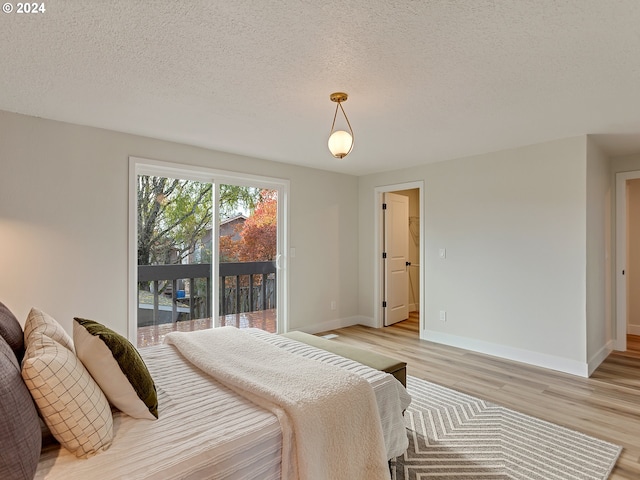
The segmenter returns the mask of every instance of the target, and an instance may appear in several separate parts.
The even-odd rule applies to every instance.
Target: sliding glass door
[[[257,327],[273,333],[277,332],[278,236],[278,189],[228,184],[219,184],[218,199],[219,215],[218,220],[219,296],[219,324],[240,327]]]
[[[286,308],[286,217],[287,182],[266,178],[206,170],[132,158],[130,194],[132,198],[130,248],[130,257],[135,258],[130,274],[134,286],[130,292],[130,322],[129,335],[140,347],[160,343],[169,331],[189,331],[228,325],[240,328],[254,327],[273,332],[285,330]]]

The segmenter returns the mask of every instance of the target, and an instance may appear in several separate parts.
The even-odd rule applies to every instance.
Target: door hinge
[[[385,259],[387,258],[387,253],[385,252],[382,253],[382,258]]]
[[[387,307],[387,302],[385,301],[382,302],[382,307],[385,308]]]
[[[385,203],[382,204],[382,209],[385,210],[387,209],[387,204]]]

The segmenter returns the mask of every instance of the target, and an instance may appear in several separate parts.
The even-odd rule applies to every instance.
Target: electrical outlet
[[[332,310],[336,310],[337,306],[337,302],[334,300],[332,300],[330,305],[331,309]]]
[[[439,312],[440,320],[441,322],[445,322],[447,321],[446,316],[446,311],[442,310]]]

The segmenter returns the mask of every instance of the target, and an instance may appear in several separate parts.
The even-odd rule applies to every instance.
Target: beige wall
[[[425,271],[423,316],[426,323],[422,335],[433,340],[582,375],[588,361],[604,349],[612,328],[607,327],[606,258],[606,203],[612,183],[607,191],[606,159],[584,136],[374,175],[356,177],[250,158],[115,132],[0,112],[0,297],[23,321],[31,305],[36,305],[58,318],[69,331],[73,315],[92,317],[123,333],[127,331],[128,156],[133,156],[281,178],[290,180],[290,246],[296,248],[296,257],[290,259],[291,328],[317,331],[325,327],[370,320],[374,315],[374,229],[375,187],[424,180],[424,246],[421,262]],[[610,172],[640,169],[640,156],[613,160]],[[438,259],[438,248],[447,248],[447,260]],[[439,310],[447,310],[447,323],[439,322]],[[335,299],[337,310],[329,308]]]
[[[358,246],[356,226],[358,214],[356,177],[218,152],[142,137],[8,113],[0,112],[0,278],[0,300],[7,304],[23,323],[30,306],[37,306],[55,316],[69,332],[73,316],[83,316],[101,321],[123,334],[127,333],[128,157],[133,156],[281,178],[290,179],[290,246],[296,248],[296,256],[290,260],[290,328],[314,330],[357,317],[358,258],[353,254]],[[336,300],[337,310],[331,310],[331,300]]]
[[[425,213],[423,262],[425,270],[425,305],[422,311],[426,321],[425,338],[574,373],[585,374],[587,365],[586,278],[587,230],[587,139],[583,136],[552,142],[359,178],[360,206],[360,314],[373,317],[373,191],[377,186],[421,180],[425,182]],[[447,323],[439,322],[439,310],[447,310]],[[446,260],[438,258],[439,248],[447,248]]]
[[[587,360],[592,368],[600,364],[613,349],[612,339],[615,338],[615,326],[613,320],[613,312],[611,283],[612,267],[613,263],[611,233],[612,226],[611,211],[614,197],[612,187],[611,161],[589,137],[587,144],[587,153],[586,244],[587,252],[586,263]]]

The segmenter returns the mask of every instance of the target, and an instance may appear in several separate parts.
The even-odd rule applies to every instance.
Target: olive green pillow
[[[126,414],[135,418],[154,419],[158,418],[158,403],[156,389],[152,378],[145,364],[138,351],[127,339],[101,324],[95,321],[74,317],[73,338],[77,356],[82,362],[103,391],[110,403]]]

